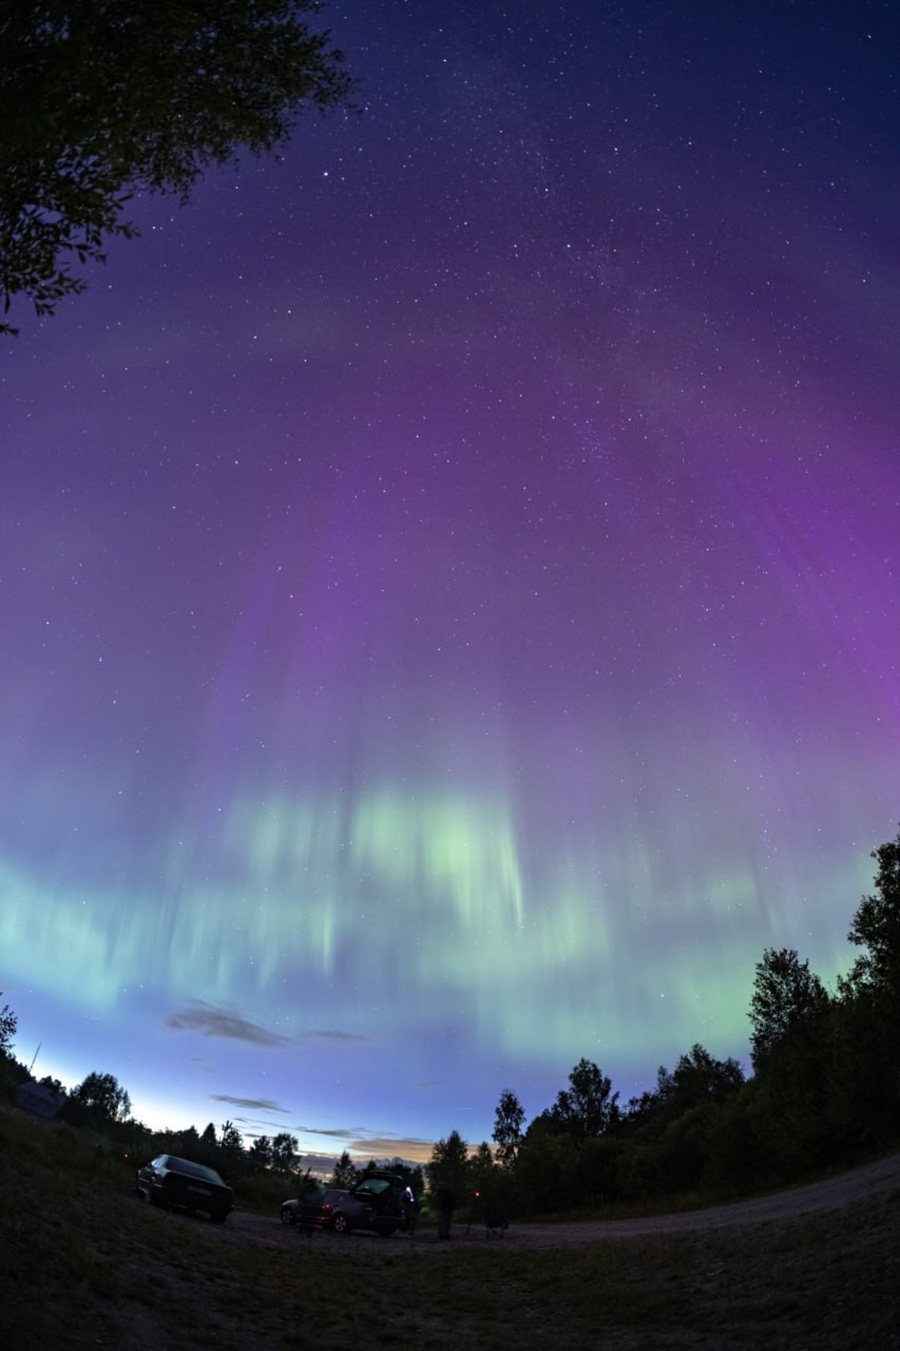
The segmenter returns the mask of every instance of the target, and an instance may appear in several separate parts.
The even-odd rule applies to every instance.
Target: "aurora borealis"
[[[93,1070],[114,1072],[149,1125],[235,1121],[247,1135],[292,1130],[306,1150],[412,1156],[454,1127],[473,1142],[489,1136],[500,1089],[513,1087],[530,1117],[549,1104],[579,1056],[597,1061],[626,1101],[694,1044],[747,1061],[749,991],[764,947],[794,946],[828,982],[850,961],[846,929],[873,872],[868,851],[895,834],[900,812],[900,300],[897,9],[878,3],[712,5],[371,0],[329,7],[326,18],[360,83],[361,115],[302,119],[282,161],[251,161],[207,175],[187,210],[157,199],[133,204],[142,239],[114,246],[87,293],[5,344],[1,384],[0,990],[19,1016],[18,1057],[72,1084]]]

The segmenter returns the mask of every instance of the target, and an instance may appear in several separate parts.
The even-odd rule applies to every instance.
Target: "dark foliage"
[[[0,1055],[5,1056],[9,1055],[13,1039],[17,1030],[17,1018],[6,1003],[0,1011]]]
[[[865,992],[882,1003],[885,1009],[896,1013],[900,1004],[900,832],[897,838],[874,851],[871,856],[878,864],[874,895],[863,897],[855,915],[849,934],[850,942],[864,949],[849,976],[849,985],[856,993]]]
[[[66,1119],[73,1124],[97,1124],[123,1122],[131,1116],[131,1097],[112,1074],[92,1072],[70,1093],[66,1109]]]
[[[610,1079],[602,1074],[598,1066],[583,1057],[570,1072],[568,1089],[560,1091],[550,1113],[551,1120],[558,1129],[579,1140],[604,1135],[618,1122],[618,1093],[613,1093]]]
[[[818,976],[810,972],[808,961],[801,962],[796,951],[787,949],[767,949],[761,962],[757,965],[750,1011],[752,1058],[756,1071],[777,1056],[780,1048],[793,1047],[814,1037],[817,1025],[828,1008],[828,996]]]
[[[511,1090],[505,1089],[501,1094],[495,1114],[495,1123],[492,1137],[497,1147],[496,1151],[498,1160],[504,1164],[513,1164],[523,1139],[523,1129],[525,1121],[525,1112],[516,1094]]]
[[[0,16],[0,98],[4,111],[0,136],[0,290],[6,311],[17,294],[32,303],[38,316],[52,313],[60,300],[84,290],[85,280],[71,272],[72,262],[104,261],[106,241],[138,233],[122,215],[131,196],[140,190],[174,195],[184,202],[203,169],[231,161],[241,148],[255,154],[271,151],[286,140],[300,109],[324,111],[346,102],[352,85],[326,32],[313,32],[304,19],[320,9],[315,0],[155,0],[151,5],[128,0],[40,0],[32,5],[5,5]]]
[[[434,1145],[430,1162],[427,1167],[428,1187],[433,1196],[444,1190],[453,1196],[455,1204],[461,1204],[469,1190],[470,1179],[468,1146],[457,1130],[452,1130],[446,1138],[440,1140]]]
[[[330,1180],[330,1186],[341,1189],[350,1190],[359,1179],[359,1171],[352,1162],[349,1152],[345,1150],[341,1155],[332,1173]]]

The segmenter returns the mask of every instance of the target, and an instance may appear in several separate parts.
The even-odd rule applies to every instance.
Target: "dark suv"
[[[233,1207],[233,1192],[214,1169],[176,1156],[162,1154],[138,1170],[136,1189],[141,1196],[155,1204],[171,1207],[182,1207],[190,1211],[204,1211],[215,1221],[224,1223]]]
[[[322,1191],[316,1188],[295,1199],[283,1203],[280,1213],[282,1223],[330,1229],[337,1233],[346,1233],[352,1230],[370,1230],[387,1237],[399,1229],[412,1229],[416,1208],[412,1193],[401,1177],[384,1173],[368,1173],[351,1191],[333,1188]]]

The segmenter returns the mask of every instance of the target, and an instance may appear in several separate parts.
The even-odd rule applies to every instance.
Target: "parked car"
[[[405,1231],[413,1231],[418,1209],[412,1190],[401,1176],[376,1169],[364,1174],[353,1190],[353,1196],[367,1200],[381,1220],[390,1220]]]
[[[401,1227],[409,1227],[410,1206],[414,1207],[411,1193],[401,1178],[386,1174],[369,1174],[351,1190],[337,1189],[311,1189],[299,1198],[286,1201],[282,1204],[280,1214],[282,1224],[329,1229],[337,1233],[346,1233],[352,1230],[371,1230],[387,1237]]]
[[[304,1227],[314,1227],[332,1230],[337,1233],[347,1233],[354,1229],[375,1230],[386,1235],[392,1232],[397,1225],[379,1223],[372,1205],[364,1199],[357,1199],[350,1191],[334,1188],[323,1191],[312,1191],[297,1199],[289,1200],[282,1204],[280,1214],[282,1224],[299,1224]]]
[[[233,1193],[216,1171],[208,1166],[167,1154],[162,1154],[138,1170],[136,1188],[139,1194],[152,1203],[169,1207],[182,1207],[190,1211],[204,1211],[216,1222],[224,1222],[233,1208]]]

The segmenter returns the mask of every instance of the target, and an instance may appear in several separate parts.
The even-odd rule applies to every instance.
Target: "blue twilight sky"
[[[252,160],[207,176],[188,210],[158,199],[133,203],[142,239],[114,247],[87,294],[40,323],[24,312],[2,355],[0,541],[0,988],[19,1016],[18,1056],[72,1084],[92,1070],[114,1072],[149,1125],[235,1121],[248,1136],[290,1129],[306,1150],[415,1157],[454,1127],[473,1142],[489,1136],[500,1090],[513,1087],[531,1117],[550,1103],[578,1057],[595,1059],[627,1101],[695,1042],[746,1061],[750,983],[765,946],[795,946],[828,981],[850,960],[846,929],[873,870],[868,851],[895,834],[900,813],[900,361],[898,9],[883,3],[590,3],[586,0],[370,0],[331,6],[325,17],[360,83],[361,116],[305,117],[280,162]]]

